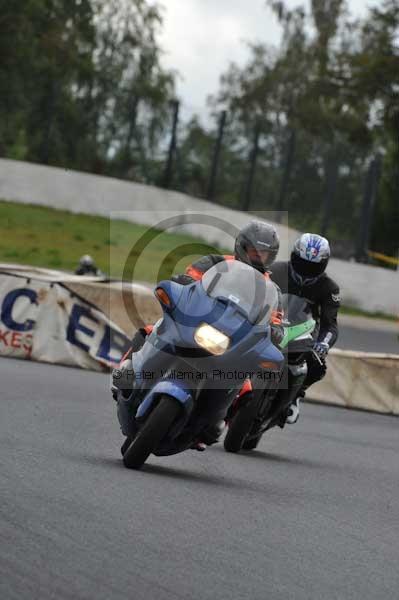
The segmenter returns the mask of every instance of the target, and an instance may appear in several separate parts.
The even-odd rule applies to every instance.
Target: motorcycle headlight
[[[198,345],[209,352],[214,355],[221,355],[226,351],[230,343],[230,338],[226,335],[217,329],[208,324],[201,324],[196,330],[194,334],[194,339]]]

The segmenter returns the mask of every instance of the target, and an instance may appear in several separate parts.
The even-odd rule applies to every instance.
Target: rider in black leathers
[[[101,271],[96,265],[93,259],[90,255],[84,255],[79,259],[79,263],[75,271],[75,275],[86,276],[97,276],[99,277],[105,275]]]
[[[305,297],[311,303],[313,317],[316,321],[316,329],[314,333],[314,341],[313,352],[308,353],[306,358],[308,371],[304,384],[297,398],[288,410],[285,423],[292,424],[297,421],[299,414],[299,404],[309,386],[323,378],[326,372],[326,357],[330,348],[335,344],[338,336],[337,316],[340,305],[339,286],[325,272],[330,255],[329,242],[324,238],[315,234],[305,233],[295,242],[290,261],[273,263],[271,278],[280,287],[282,294],[287,293]]]

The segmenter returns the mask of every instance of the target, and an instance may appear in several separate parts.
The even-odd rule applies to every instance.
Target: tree
[[[162,20],[158,5],[140,0],[121,2],[114,0],[16,0],[12,3],[0,0],[0,51],[2,58],[0,69],[0,151],[2,155],[55,165],[107,173],[144,180],[150,177],[146,170],[148,158],[156,153],[159,140],[164,131],[169,102],[174,93],[174,74],[161,68],[157,32]]]
[[[382,175],[374,215],[374,226],[372,232],[371,242],[373,250],[382,250],[393,256],[397,256],[398,248],[399,214],[399,70],[399,6],[395,0],[385,0],[381,7],[373,8],[362,29],[362,44],[360,50],[353,58],[353,69],[356,76],[355,85],[358,93],[367,97],[370,107],[369,119],[375,132],[375,148],[384,154]]]
[[[387,153],[375,223],[381,222],[381,215],[394,219],[395,212],[393,191],[393,124],[392,115],[396,111],[399,86],[398,51],[394,43],[398,28],[398,7],[395,0],[385,0],[382,7],[373,9],[363,22],[351,19],[342,0],[312,0],[310,16],[300,7],[289,11],[283,2],[273,0],[269,2],[283,28],[282,42],[280,48],[271,48],[262,43],[251,47],[251,58],[243,69],[232,64],[221,79],[219,92],[212,100],[213,110],[228,108],[234,137],[244,146],[250,144],[254,120],[263,121],[262,147],[256,179],[256,196],[265,209],[277,208],[287,144],[292,131],[296,132],[295,158],[287,190],[285,208],[289,210],[291,224],[301,227],[317,228],[321,225],[326,188],[326,178],[332,164],[338,175],[333,218],[328,232],[335,238],[345,237],[355,242],[358,226],[356,218],[360,212],[364,178],[368,163],[377,151]],[[380,250],[392,248],[395,236],[391,229],[389,241],[376,233],[373,238]],[[309,26],[311,18],[315,27],[313,35]]]
[[[140,0],[123,4],[117,0],[97,0],[96,5],[97,38],[96,75],[93,96],[96,109],[96,121],[104,159],[112,153],[111,171],[118,176],[128,176],[137,180],[151,181],[151,177],[147,170],[147,163],[157,152],[160,140],[164,134],[168,120],[169,104],[174,95],[174,74],[163,69],[160,62],[161,51],[156,41],[157,31],[162,22],[159,6]]]

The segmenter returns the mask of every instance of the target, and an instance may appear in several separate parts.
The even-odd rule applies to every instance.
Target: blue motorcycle
[[[114,381],[119,389],[117,394],[118,416],[126,442],[122,447],[123,461],[127,468],[140,469],[151,453],[160,456],[175,454],[190,448],[205,435],[208,427],[224,417],[246,379],[251,379],[254,390],[262,393],[271,375],[279,372],[283,359],[282,353],[271,343],[270,318],[278,303],[278,295],[274,284],[253,268],[238,261],[222,261],[207,271],[201,280],[184,285],[171,281],[162,281],[156,287],[155,294],[163,309],[163,318],[158,321],[141,349],[114,372]]]

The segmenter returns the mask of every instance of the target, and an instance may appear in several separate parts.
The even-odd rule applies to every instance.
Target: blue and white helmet
[[[306,233],[296,240],[291,256],[291,273],[294,279],[301,285],[308,285],[315,282],[324,272],[327,266],[330,256],[330,247],[327,239],[319,235],[311,233]]]

